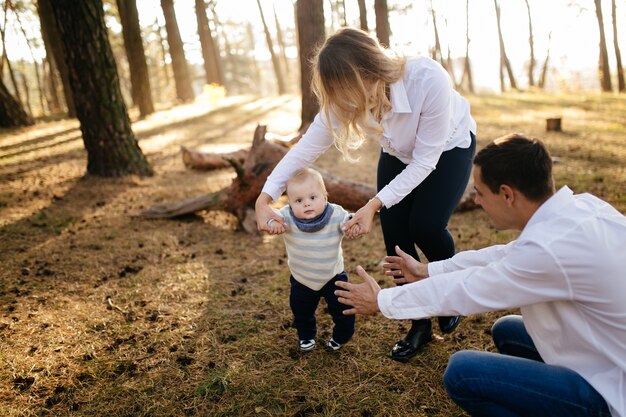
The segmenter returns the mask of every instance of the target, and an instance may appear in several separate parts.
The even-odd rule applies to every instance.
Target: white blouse
[[[407,285],[380,290],[377,303],[385,317],[399,319],[415,319],[439,316],[466,315],[520,307],[525,326],[543,360],[549,364],[567,367],[578,373],[598,391],[608,403],[613,416],[626,417],[626,217],[605,202],[589,194],[574,195],[569,188],[563,187],[536,211],[518,238],[509,244],[462,252],[447,260],[429,263],[428,268],[430,278]]]
[[[384,131],[380,141],[383,151],[395,156],[408,166],[376,195],[387,208],[398,203],[415,188],[434,170],[442,152],[458,147],[467,148],[471,145],[469,131],[476,133],[476,124],[471,116],[469,103],[453,89],[448,75],[441,65],[428,57],[408,58],[404,78],[390,85],[391,111],[380,120]],[[283,193],[287,179],[297,170],[310,165],[334,143],[326,120],[318,114],[305,134],[277,165],[265,183],[263,190],[275,200]]]

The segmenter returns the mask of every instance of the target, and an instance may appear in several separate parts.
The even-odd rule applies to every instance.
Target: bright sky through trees
[[[597,67],[599,36],[593,0],[530,0],[533,18],[536,58],[539,66],[543,61],[548,47],[548,36],[552,31],[551,52],[551,66],[559,68],[559,77],[565,80],[580,73],[593,72],[592,81]],[[480,88],[498,89],[498,41],[493,0],[470,0],[470,56],[472,60],[476,85]],[[428,54],[428,48],[434,44],[432,24],[429,10],[430,0],[388,0],[393,45],[407,55]],[[529,57],[527,12],[524,0],[500,0],[503,35],[506,43],[507,53],[520,80],[525,80],[526,70],[524,66]],[[444,54],[449,44],[453,58],[463,56],[465,48],[465,0],[432,0],[438,19],[438,26]],[[218,0],[216,10],[221,22],[239,22],[242,26],[250,21],[257,32],[256,55],[258,59],[269,59],[255,0]],[[175,0],[175,8],[188,59],[191,63],[201,63],[201,56],[196,27],[194,0]],[[262,0],[268,26],[274,31],[272,4],[274,2],[284,33],[294,27],[292,0]],[[137,0],[141,25],[145,27],[153,24],[156,18],[163,24],[159,0]],[[8,58],[32,60],[21,34],[8,30],[7,35]],[[611,22],[611,0],[602,0],[611,69],[615,67]],[[346,1],[348,23],[358,26],[358,9],[356,1]],[[626,9],[623,2],[617,2],[618,28],[626,28]],[[38,31],[38,20],[24,22],[30,35]],[[370,28],[374,27],[373,0],[367,0]],[[619,33],[621,45],[626,45],[626,29]],[[330,8],[326,0],[327,25],[330,25]],[[37,50],[37,59],[41,59],[44,53],[41,47]],[[116,31],[122,30],[119,26],[110,28]],[[293,57],[296,52],[294,47],[290,52]],[[16,23],[9,21],[8,28]]]

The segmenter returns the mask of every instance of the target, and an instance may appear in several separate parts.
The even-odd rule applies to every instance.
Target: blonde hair
[[[342,28],[326,40],[313,59],[313,91],[319,101],[321,110],[332,133],[335,145],[348,161],[356,160],[349,154],[354,150],[358,149],[368,137],[379,139],[383,132],[380,122],[382,118],[392,108],[388,95],[388,86],[402,78],[406,61],[405,57],[393,56],[374,39],[362,30],[351,28]],[[332,112],[339,123],[339,128],[333,128],[330,116]]]
[[[286,190],[287,194],[290,185],[296,183],[301,183],[307,179],[312,178],[317,180],[322,191],[325,197],[329,196],[328,195],[323,178],[320,172],[314,169],[306,167],[298,170],[287,180],[286,185]]]

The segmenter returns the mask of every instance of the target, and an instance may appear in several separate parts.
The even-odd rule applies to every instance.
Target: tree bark
[[[265,19],[260,0],[257,0],[257,3],[263,27],[268,48],[270,54],[273,67],[277,83],[278,93],[279,95],[283,95],[286,91],[284,78],[278,58],[275,53],[271,36]]]
[[[618,39],[617,25],[616,6],[616,1],[612,0],[612,17],[613,35],[614,45],[616,60],[618,79],[618,92],[625,92],[626,88],[623,68],[622,65],[621,54]]]
[[[365,0],[358,0],[359,13],[360,23],[360,28],[365,31],[367,32],[369,31],[367,19],[367,11],[366,7]]]
[[[187,102],[192,101],[195,96],[193,90],[187,61],[184,52],[183,43],[180,34],[174,7],[173,0],[161,0],[161,5],[166,25],[167,39],[169,47],[169,53],[172,61],[177,97],[180,101]]]
[[[34,124],[33,120],[25,111],[22,105],[9,92],[1,78],[0,79],[0,127],[10,128],[15,127],[26,126]]]
[[[533,32],[532,17],[530,7],[529,0],[525,0],[526,5],[527,9],[528,19],[529,35],[529,39],[530,57],[528,71],[528,78],[529,86],[532,87],[535,85],[534,74],[536,63],[534,49],[534,39]]]
[[[548,68],[549,64],[550,55],[551,43],[552,32],[550,32],[548,38],[548,47],[546,57],[542,66],[542,69],[539,81],[538,86],[540,89],[544,89],[546,81]]]
[[[60,74],[68,117],[75,118],[77,114],[72,91],[69,79],[69,72],[66,61],[64,48],[50,3],[52,0],[38,0],[38,9],[40,20],[42,35],[47,53],[49,57],[54,63]]]
[[[219,61],[219,57],[213,36],[211,32],[207,15],[207,8],[204,0],[195,0],[195,9],[196,13],[199,39],[200,41],[204,63],[205,77],[207,84],[224,85],[223,75],[221,71],[221,67]]]
[[[273,11],[275,23],[278,44],[282,61],[283,63],[285,79],[290,80],[290,68],[288,60],[286,53],[286,44],[285,44],[281,26],[276,12],[275,4],[274,3]]]
[[[464,65],[464,67],[461,84],[465,79],[467,83],[467,88],[470,93],[474,94],[474,86],[472,74],[471,65],[469,54],[469,46],[470,42],[469,31],[469,0],[466,0],[466,30],[465,35],[466,43]]]
[[[145,175],[152,175],[152,171],[135,138],[121,93],[115,62],[109,42],[104,19],[103,5],[101,0],[88,0],[77,2],[70,0],[52,0],[51,4],[61,39],[64,44],[68,66],[69,76],[83,138],[88,157],[87,170],[89,174],[108,177],[132,174]]]
[[[504,84],[503,73],[503,69],[506,69],[509,80],[510,85],[512,89],[517,90],[517,86],[510,62],[506,53],[505,46],[501,29],[500,8],[497,0],[494,0],[494,4],[496,12],[496,16],[498,32],[499,39],[500,57],[501,88],[503,92],[505,89]]]
[[[600,39],[599,44],[599,73],[601,88],[603,92],[612,92],[612,84],[610,75],[610,71],[608,59],[608,52],[606,42],[601,4],[601,0],[594,0],[597,20],[598,22]]]
[[[301,110],[301,121],[300,130],[305,129],[313,120],[315,116],[319,111],[319,105],[311,89],[312,71],[310,63],[315,53],[316,48],[321,45],[325,38],[325,33],[323,0],[298,0],[296,3],[296,15],[299,50],[300,72],[300,82],[302,99]]]
[[[389,24],[388,11],[387,0],[375,0],[375,4],[376,28],[376,34],[378,39],[381,44],[387,47],[390,45],[390,28]]]
[[[117,4],[120,16],[124,41],[124,45],[128,61],[131,83],[131,92],[134,104],[138,106],[142,118],[154,112],[154,105],[152,99],[150,81],[145,55],[136,3],[136,0],[117,0]]]

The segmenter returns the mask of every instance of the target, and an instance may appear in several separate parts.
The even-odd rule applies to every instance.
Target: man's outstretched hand
[[[374,278],[369,275],[361,266],[357,266],[356,270],[357,274],[363,278],[364,282],[359,284],[350,283],[337,280],[336,285],[343,289],[334,291],[340,302],[352,307],[343,311],[343,314],[349,315],[360,314],[368,315],[376,313],[380,310],[377,303],[377,296],[381,289]]]
[[[385,275],[393,277],[395,284],[402,284],[414,282],[429,277],[427,265],[416,260],[412,256],[401,250],[399,246],[395,246],[395,250],[398,256],[389,256],[385,257],[386,263],[382,265],[385,270]]]

